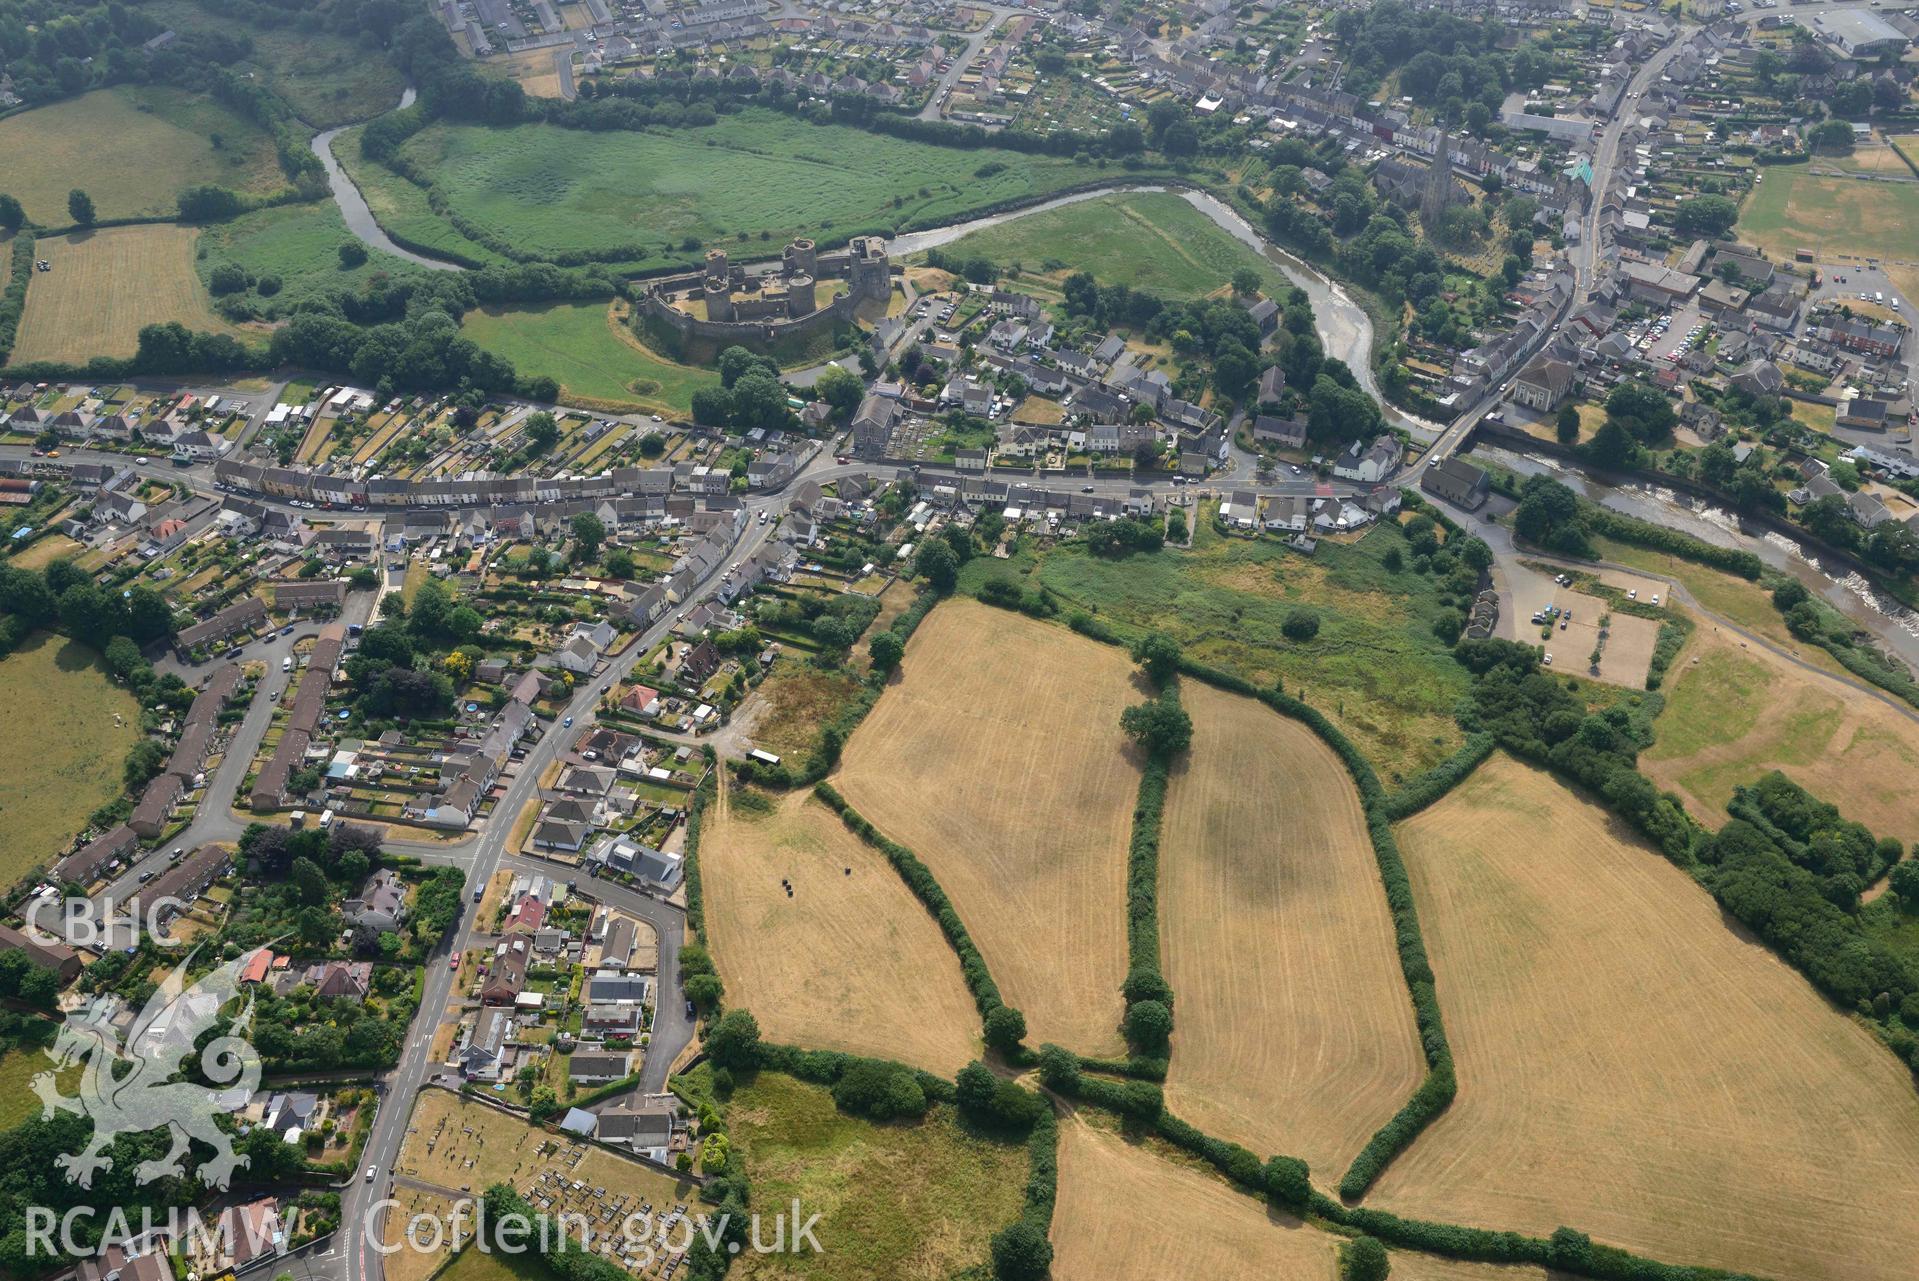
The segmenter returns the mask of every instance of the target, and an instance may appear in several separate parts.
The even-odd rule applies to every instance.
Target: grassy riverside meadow
[[[64,848],[96,808],[121,794],[123,760],[140,736],[140,706],[130,693],[110,682],[95,650],[51,633],[42,633],[0,661],[0,696],[4,696],[14,728],[0,743],[0,877],[10,884],[47,859],[47,852]]]
[[[285,188],[272,139],[256,125],[211,98],[164,85],[144,85],[99,90],[0,120],[0,189],[20,199],[30,219],[46,227],[70,225],[67,200],[70,189],[83,188],[93,200],[99,219],[175,215],[179,192],[202,183],[214,183],[246,194],[265,195]]]
[[[361,155],[362,126],[344,130],[333,143],[333,155],[359,191],[379,225],[398,242],[426,254],[437,254],[453,260],[486,264],[500,264],[511,260],[467,238],[431,208],[426,190],[384,165]]]
[[[223,262],[244,268],[251,277],[276,276],[283,282],[280,291],[268,298],[254,297],[262,307],[276,313],[291,312],[303,298],[338,290],[357,292],[376,279],[417,275],[427,269],[369,247],[367,262],[351,268],[342,265],[338,246],[354,239],[332,201],[264,208],[202,229],[194,260],[203,282]]]
[[[1131,192],[1092,198],[1053,209],[1032,212],[969,234],[941,248],[940,253],[955,259],[984,258],[1005,269],[1017,264],[1024,275],[1055,284],[1073,271],[1089,272],[1103,285],[1123,285],[1167,297],[1192,298],[1221,289],[1237,270],[1249,268],[1257,272],[1268,295],[1289,285],[1282,271],[1257,251],[1228,234],[1182,196],[1172,192]]]
[[[938,225],[999,203],[1029,198],[1110,175],[1089,163],[1007,151],[943,148],[835,125],[814,125],[763,109],[749,109],[710,125],[677,131],[582,132],[539,123],[499,129],[435,123],[400,147],[400,161],[435,184],[453,212],[535,256],[580,252],[602,254],[632,247],[631,267],[657,267],[698,257],[681,246],[690,237],[712,248],[738,243],[741,256],[774,252],[792,234],[826,238],[866,230]]]

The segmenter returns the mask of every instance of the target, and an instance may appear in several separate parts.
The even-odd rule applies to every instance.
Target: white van
[[[282,667],[282,672],[285,673],[289,672],[293,669],[294,659],[292,655],[283,656]]]

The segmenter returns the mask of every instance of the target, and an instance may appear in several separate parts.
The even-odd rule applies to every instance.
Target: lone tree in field
[[[369,255],[366,246],[357,240],[350,240],[341,243],[337,250],[340,263],[343,269],[351,270],[367,263]]]
[[[1155,683],[1163,686],[1177,671],[1181,652],[1178,642],[1163,632],[1150,632],[1133,644],[1131,651],[1132,657],[1141,664],[1148,675]]]
[[[1177,703],[1161,699],[1154,700],[1127,708],[1121,714],[1121,728],[1144,750],[1157,759],[1170,760],[1191,745],[1192,723],[1189,715]]]
[[[70,191],[68,198],[68,207],[70,215],[76,225],[82,227],[92,227],[96,220],[96,210],[91,197],[84,191],[76,188]]]
[[[1282,632],[1289,639],[1301,643],[1314,639],[1319,629],[1320,623],[1317,614],[1307,609],[1299,608],[1291,611],[1282,623]]]
[[[5,193],[0,193],[0,229],[10,233],[15,232],[24,224],[25,216],[23,207],[17,198]]]
[[[1249,266],[1235,271],[1231,278],[1232,289],[1237,296],[1250,298],[1257,295],[1261,281],[1259,273]]]

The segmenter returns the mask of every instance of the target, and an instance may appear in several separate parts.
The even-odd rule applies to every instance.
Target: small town
[[[1919,1236],[1919,806],[1919,413],[1919,9],[1883,0],[147,0],[0,0],[0,677],[14,714],[0,766],[0,1272],[6,1281],[648,1281],[1219,1277],[1904,1281]]]

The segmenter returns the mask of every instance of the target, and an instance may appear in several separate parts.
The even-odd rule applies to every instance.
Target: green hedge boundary
[[[1127,917],[1129,964],[1122,991],[1128,1014],[1141,1002],[1158,1001],[1171,1013],[1175,996],[1163,972],[1157,897],[1163,810],[1170,779],[1169,764],[1156,755],[1148,757],[1139,781],[1128,852],[1127,875]],[[1133,1057],[1120,1063],[1082,1059],[1084,1066],[1147,1079],[1164,1080],[1170,1051],[1162,1045],[1133,1045]],[[1179,702],[1177,683],[1169,679],[1157,697],[1176,706]]]
[[[929,868],[908,848],[888,838],[861,816],[830,783],[816,783],[812,793],[838,815],[848,829],[870,846],[882,853],[926,909],[932,914],[960,961],[963,978],[983,1019],[1006,1005],[987,965],[951,901]]]
[[[1168,1112],[1157,1087],[1141,1082],[1113,1082],[1090,1076],[1054,1077],[1046,1082],[1049,1089],[1076,1102],[1115,1113],[1129,1129],[1145,1131],[1206,1162],[1239,1189],[1344,1234],[1363,1233],[1400,1248],[1465,1261],[1501,1264],[1528,1264],[1601,1281],[1744,1281],[1744,1275],[1706,1267],[1668,1264],[1593,1242],[1584,1234],[1563,1227],[1548,1238],[1405,1218],[1383,1211],[1350,1206],[1310,1189],[1304,1162],[1280,1154],[1262,1163],[1256,1154],[1238,1144],[1213,1137]]]
[[[0,363],[4,363],[11,354],[22,314],[27,291],[33,272],[36,232],[24,226],[13,238],[10,275],[6,290],[0,296]]]
[[[1494,735],[1479,731],[1468,736],[1460,748],[1430,769],[1408,781],[1401,789],[1387,796],[1384,804],[1387,817],[1395,822],[1405,819],[1436,802],[1461,782],[1492,753],[1496,746]]]
[[[687,892],[687,920],[695,933],[704,939],[703,892],[699,860],[699,850],[705,813],[716,792],[717,780],[712,767],[695,791],[688,819],[687,832],[683,847],[684,861],[684,881]]]

